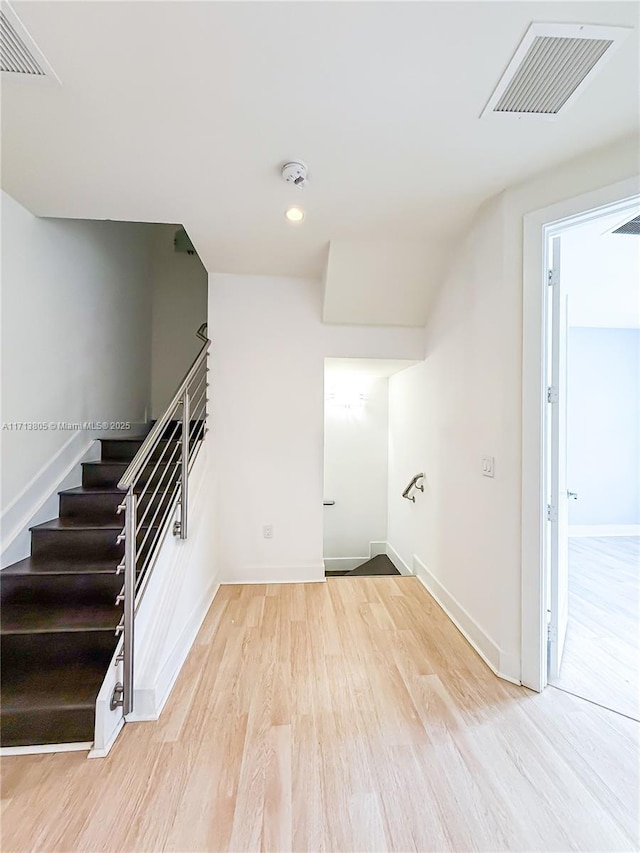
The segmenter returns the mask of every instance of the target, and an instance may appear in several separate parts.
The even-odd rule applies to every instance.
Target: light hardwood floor
[[[2,851],[331,851],[495,851],[636,850],[638,846],[638,726],[634,722],[551,688],[540,696],[495,678],[414,577],[336,578],[324,584],[222,587],[219,592],[159,723],[128,724],[108,758],[88,762],[81,753],[3,759]]]
[[[569,546],[569,620],[560,676],[553,683],[561,688],[640,720],[640,537],[571,538]]]

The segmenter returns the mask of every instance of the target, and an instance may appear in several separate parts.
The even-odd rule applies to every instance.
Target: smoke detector
[[[302,187],[306,185],[308,181],[308,170],[306,165],[301,161],[292,161],[287,163],[282,167],[281,174],[284,181]]]

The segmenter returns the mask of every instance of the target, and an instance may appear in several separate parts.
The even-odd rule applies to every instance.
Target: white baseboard
[[[362,557],[347,557],[325,558],[324,561],[324,567],[326,571],[351,571],[369,560],[370,558],[366,556]]]
[[[325,571],[324,562],[305,565],[301,564],[285,565],[278,566],[268,565],[243,567],[237,571],[237,575],[233,578],[228,573],[226,578],[220,581],[221,585],[240,584],[261,584],[294,583],[325,582]]]
[[[625,525],[569,525],[568,534],[570,538],[599,537],[619,536],[626,537],[640,536],[640,524],[627,524]]]
[[[430,572],[421,560],[414,555],[413,559],[414,573],[423,585],[475,650],[495,674],[505,680],[520,685],[520,660],[516,655],[505,653],[485,631],[480,627],[460,604]]]
[[[403,575],[407,576],[415,573],[404,561],[393,547],[388,542],[386,553],[395,568]]]
[[[12,747],[4,747],[0,748],[0,757],[41,754],[59,753],[77,751],[89,751],[93,745],[92,742],[77,742],[75,743],[65,743],[43,744]]]
[[[387,555],[388,551],[388,543],[385,541],[373,541],[369,543],[369,558],[381,555]]]
[[[330,571],[351,571],[374,557],[381,555],[387,555],[401,574],[412,574],[399,557],[394,550],[390,548],[389,543],[385,541],[371,541],[369,544],[369,552],[368,556],[347,557],[332,557],[324,559],[325,570]]]
[[[103,758],[107,756],[124,726],[124,719],[122,716],[111,733],[108,740],[102,748],[96,748],[94,743],[88,754],[87,758],[91,759],[98,758]]]
[[[324,563],[326,570],[349,571],[356,568],[376,556],[382,555],[386,555],[400,574],[405,576],[412,575],[413,572],[391,545],[385,541],[373,541],[369,543],[369,557],[347,557],[325,558]]]

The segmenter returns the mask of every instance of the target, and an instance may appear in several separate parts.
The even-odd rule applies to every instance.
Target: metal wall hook
[[[422,473],[417,473],[412,479],[408,485],[403,492],[402,497],[415,503],[415,496],[410,494],[411,490],[415,488],[417,490],[424,492],[424,484],[418,485],[418,480],[423,479],[425,475]]]

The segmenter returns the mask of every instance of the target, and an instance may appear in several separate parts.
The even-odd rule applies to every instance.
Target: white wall
[[[410,566],[415,555],[449,600],[496,670],[516,680],[520,677],[521,592],[522,383],[523,214],[629,177],[637,173],[637,140],[632,138],[568,163],[509,190],[484,205],[457,252],[426,327],[427,355],[425,363],[390,379],[390,469],[389,542]],[[415,507],[392,498],[408,470],[423,470],[426,474],[425,494],[417,496]],[[481,457],[495,456],[495,478],[482,477]]]
[[[200,325],[207,321],[207,273],[198,256],[175,252],[173,243],[174,235],[179,225],[154,225],[151,247],[151,258],[153,285],[152,358],[152,417],[160,416],[170,401],[176,389],[203,344],[195,334]]]
[[[370,542],[386,542],[387,526],[388,456],[388,409],[389,387],[388,378],[368,378],[365,374],[338,372],[332,372],[328,367],[325,371],[324,494],[325,500],[334,500],[336,505],[324,508],[324,558],[368,558]]]
[[[434,244],[426,234],[418,242],[394,241],[330,241],[324,281],[323,320],[328,323],[376,324],[410,326],[423,326],[442,271],[443,241]]]
[[[210,476],[215,479],[216,524],[219,535],[217,559],[223,581],[318,580],[323,577],[323,379],[324,357],[423,358],[423,330],[417,329],[328,326],[321,323],[322,289],[320,282],[302,279],[212,274],[209,279],[209,329],[213,344],[211,362],[211,423],[214,439]],[[263,525],[273,525],[273,539],[263,539]]]
[[[2,422],[144,421],[150,404],[151,294],[149,267],[150,226],[109,222],[39,219],[3,192],[2,203]],[[2,507],[4,512],[63,448],[73,435],[67,431],[2,431]]]
[[[640,525],[640,329],[569,328],[567,358],[567,487],[578,494],[578,499],[569,503],[569,524],[584,526],[617,525]]]
[[[510,456],[514,401],[505,393],[504,378],[511,355],[505,325],[504,308],[508,286],[501,271],[503,228],[503,200],[501,196],[485,205],[459,251],[427,325],[427,356],[425,362],[390,378],[389,523],[388,542],[409,567],[414,567],[414,554],[487,636],[495,666],[499,669],[514,665],[507,657],[516,650],[501,644],[500,625],[504,603],[504,578],[518,569],[512,560],[517,547],[519,504],[514,498],[517,460]],[[403,488],[415,473],[425,472],[424,493],[417,492],[415,504],[401,498]],[[482,457],[496,456],[495,478],[482,477]]]

